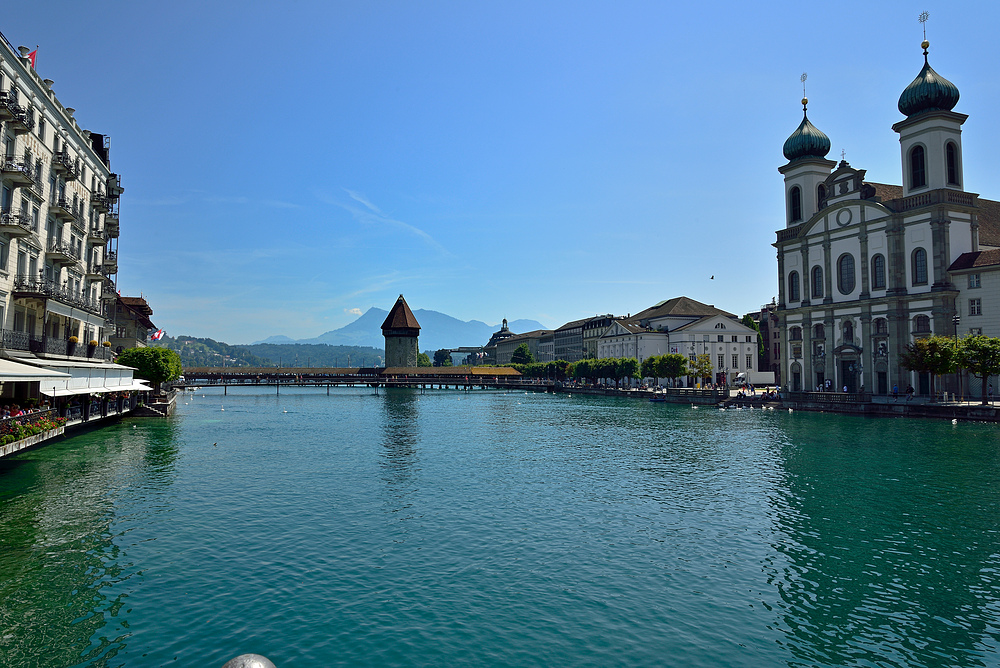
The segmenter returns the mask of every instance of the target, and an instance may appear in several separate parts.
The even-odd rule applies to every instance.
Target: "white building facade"
[[[74,118],[74,109],[65,106],[55,97],[52,80],[42,80],[34,70],[23,46],[18,51],[0,38],[0,250],[0,326],[3,348],[45,354],[110,358],[110,350],[101,345],[114,329],[113,308],[117,270],[118,200],[123,191],[119,176],[110,171],[107,137],[81,129]]]

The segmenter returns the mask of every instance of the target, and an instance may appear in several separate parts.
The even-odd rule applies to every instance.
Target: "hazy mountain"
[[[481,346],[486,344],[493,333],[499,329],[500,325],[491,325],[477,320],[462,321],[446,314],[431,310],[419,309],[413,312],[421,326],[419,346],[422,351],[467,346]],[[381,332],[381,325],[389,312],[385,310],[372,307],[355,321],[341,328],[326,332],[315,338],[295,340],[299,344],[325,344],[330,345],[384,347],[384,339]],[[508,328],[516,334],[546,328],[535,320],[522,320],[511,321]],[[284,336],[272,336],[259,343],[290,343],[294,341]]]
[[[266,339],[259,341],[255,341],[249,345],[268,344],[291,344],[295,343],[295,340],[285,335],[274,335],[276,336],[271,336]]]

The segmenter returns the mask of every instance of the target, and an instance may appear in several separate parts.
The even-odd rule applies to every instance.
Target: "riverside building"
[[[113,304],[116,296],[117,246],[119,231],[118,201],[123,191],[119,176],[110,170],[108,137],[82,129],[74,117],[74,108],[64,106],[55,96],[52,80],[39,78],[24,46],[16,51],[5,39],[0,39],[0,280],[0,326],[3,349],[43,354],[111,359],[111,350],[102,344],[114,330]]]
[[[900,355],[914,339],[933,334],[952,336],[971,332],[998,335],[980,324],[988,321],[980,274],[993,265],[994,255],[981,252],[1000,247],[1000,205],[964,190],[962,127],[968,116],[953,111],[959,100],[958,88],[931,68],[925,39],[923,66],[915,79],[903,90],[896,105],[905,118],[891,127],[899,136],[903,185],[866,182],[864,170],[826,159],[831,140],[808,120],[804,98],[802,121],[782,147],[787,163],[778,170],[784,176],[786,226],[777,232],[779,293],[776,313],[785,348],[779,360],[784,387],[795,392],[829,387],[884,395],[912,384],[919,394],[929,394],[929,376],[908,371],[900,365]]]

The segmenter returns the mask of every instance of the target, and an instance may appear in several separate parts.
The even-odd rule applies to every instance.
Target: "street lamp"
[[[959,314],[957,312],[952,319],[955,329],[956,351],[959,341],[959,327],[961,319]],[[964,400],[964,396],[962,394],[962,386],[961,369],[957,369],[956,373],[958,380],[960,400]]]

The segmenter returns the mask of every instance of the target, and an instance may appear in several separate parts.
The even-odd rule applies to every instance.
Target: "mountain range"
[[[489,325],[478,320],[463,321],[443,313],[431,310],[419,309],[412,312],[420,325],[419,347],[422,352],[448,348],[486,345],[493,333],[499,329],[499,325]],[[355,321],[338,329],[326,332],[317,337],[297,340],[282,335],[272,336],[250,345],[265,343],[278,344],[320,344],[350,346],[370,346],[376,348],[384,348],[384,339],[380,327],[388,314],[386,310],[372,307]],[[509,329],[516,334],[546,328],[535,320],[520,319],[509,322]]]

